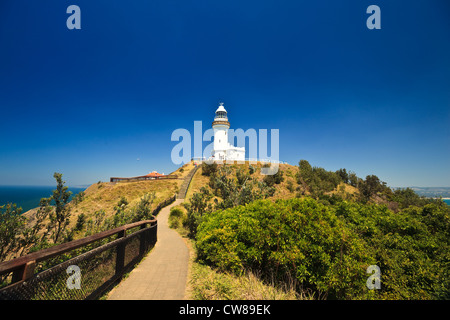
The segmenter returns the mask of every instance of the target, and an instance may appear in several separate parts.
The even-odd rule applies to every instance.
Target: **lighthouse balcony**
[[[230,123],[226,120],[225,119],[223,120],[216,120],[216,117],[212,124],[213,127],[222,126],[229,128],[230,127]]]

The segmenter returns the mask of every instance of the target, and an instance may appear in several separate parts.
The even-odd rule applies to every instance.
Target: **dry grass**
[[[156,180],[152,180],[132,182],[119,182],[117,183],[103,182],[96,183],[88,187],[85,191],[85,197],[80,203],[76,204],[72,201],[69,205],[71,211],[70,222],[67,228],[69,229],[75,226],[78,216],[83,213],[87,219],[91,218],[97,210],[105,210],[105,219],[114,215],[114,208],[122,197],[125,197],[129,203],[129,207],[136,205],[145,194],[155,192],[155,198],[152,205],[152,210],[161,202],[172,196],[179,190],[184,178],[195,165],[191,162],[171,173],[178,175],[178,179]],[[23,214],[27,219],[28,226],[31,226],[35,220],[35,214],[38,208],[35,208]]]
[[[296,196],[295,188],[296,189],[298,185],[295,178],[298,171],[298,167],[287,164],[280,164],[279,168],[283,173],[284,181],[279,184],[274,185],[276,190],[274,195],[271,199],[288,199]],[[191,198],[194,193],[199,192],[201,187],[208,186],[209,181],[209,177],[202,175],[202,169],[200,168],[196,173],[193,178],[190,186],[186,195],[187,200]],[[232,169],[229,177],[235,178],[237,170],[242,169],[249,173],[249,163],[243,164],[226,164]],[[257,181],[262,181],[266,175],[261,174],[262,163],[252,165],[257,169],[251,176],[251,178]],[[288,187],[289,180],[292,185],[294,191],[290,191]]]
[[[195,167],[194,162],[195,161],[190,161],[189,163],[185,164],[170,174],[174,174],[178,176],[178,178],[182,179],[183,178]]]
[[[194,261],[191,268],[191,273],[189,281],[188,299],[199,300],[310,300],[314,299],[314,295],[307,293],[300,293],[295,290],[295,285],[291,282],[278,287],[273,284],[266,284],[255,274],[251,272],[246,272],[239,276],[229,273],[225,273],[219,272],[207,266]]]
[[[274,185],[276,191],[270,199],[274,200],[281,199],[290,199],[298,196],[299,186],[297,182],[297,175],[299,170],[298,166],[286,164],[279,164],[279,169],[283,174],[284,180],[279,184]],[[202,171],[201,169],[196,172],[193,178],[186,196],[187,201],[191,198],[194,193],[199,192],[200,188],[204,186],[208,187],[209,177],[202,175]],[[352,199],[358,195],[359,193],[358,189],[342,182],[336,189],[325,194],[336,194],[348,200]],[[226,164],[232,169],[229,177],[236,178],[236,174],[237,170],[242,169],[249,173],[249,163],[243,164]],[[252,164],[257,169],[251,176],[252,179],[262,182],[265,176],[261,173],[262,163]],[[309,195],[307,191],[305,195]]]
[[[94,214],[97,210],[105,210],[105,218],[111,217],[114,213],[114,208],[122,197],[126,197],[130,207],[136,205],[145,194],[155,192],[155,199],[152,205],[152,210],[159,203],[170,197],[178,190],[181,180],[148,180],[150,181],[128,182],[122,182],[114,184],[110,183],[102,183],[91,185],[85,192],[85,199],[76,205],[71,204],[71,226],[74,225],[79,214],[84,213],[88,218]]]
[[[207,176],[202,175],[202,170],[201,166],[194,175],[192,179],[186,194],[186,199],[190,199],[194,193],[199,192],[201,187],[206,186],[208,185],[209,181],[209,177]]]

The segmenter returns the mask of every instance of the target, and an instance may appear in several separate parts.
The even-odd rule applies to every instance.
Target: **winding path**
[[[185,293],[188,270],[189,251],[184,241],[179,234],[168,226],[168,219],[170,208],[181,203],[185,199],[178,199],[169,206],[163,208],[157,216],[158,222],[157,242],[151,252],[130,272],[129,276],[111,291],[108,296],[108,300],[177,300],[184,299]]]
[[[108,295],[108,300],[180,300],[185,298],[186,285],[188,273],[189,255],[189,250],[180,235],[174,230],[169,228],[168,219],[171,208],[183,202],[190,183],[193,176],[199,167],[195,166],[185,178],[180,190],[174,203],[162,209],[157,216],[158,222],[157,241],[154,248],[151,251],[130,273],[128,277],[112,290]]]

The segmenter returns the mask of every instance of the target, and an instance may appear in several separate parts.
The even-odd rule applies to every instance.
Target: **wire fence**
[[[234,164],[232,163],[243,164],[247,163],[251,164],[255,164],[259,163],[264,164],[289,164],[288,162],[274,159],[262,158],[247,158],[239,160],[234,159],[228,160],[223,160],[215,159],[211,157],[209,158],[202,157],[199,157],[195,158],[191,158],[192,161],[196,161],[200,163],[204,162],[208,164],[211,163],[229,163]]]
[[[12,283],[0,290],[0,300],[72,300],[95,299],[99,297],[114,284],[139,261],[143,258],[155,244],[157,240],[157,219],[152,219],[138,222],[103,232],[92,236],[56,246],[9,261],[0,263],[0,275],[9,277]],[[153,217],[165,206],[173,202],[177,197],[173,196],[162,203],[153,211]]]

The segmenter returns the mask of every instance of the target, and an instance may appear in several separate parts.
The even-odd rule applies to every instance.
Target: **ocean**
[[[22,214],[29,210],[38,207],[40,202],[40,199],[49,197],[52,195],[52,191],[56,189],[56,186],[0,186],[0,206],[10,203],[15,203],[18,207],[22,207]],[[69,187],[68,190],[72,192],[72,197],[80,192],[85,190],[86,188]]]

